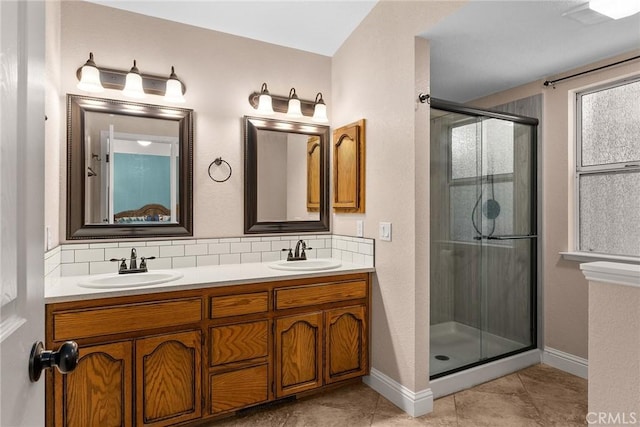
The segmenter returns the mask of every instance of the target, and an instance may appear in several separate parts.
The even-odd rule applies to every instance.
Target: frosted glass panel
[[[478,176],[479,166],[477,160],[477,151],[479,126],[476,122],[466,125],[451,128],[451,158],[451,167],[452,179],[458,179]]]
[[[582,152],[582,166],[634,161],[640,160],[640,80],[631,83],[588,94],[582,95]]]
[[[513,122],[495,119],[490,119],[482,122],[483,139],[482,150],[482,175],[502,174],[513,173],[514,153],[514,126]]]
[[[580,179],[580,250],[622,255],[640,256],[640,172],[582,175]]]
[[[513,182],[493,183],[493,191],[490,184],[486,183],[482,184],[482,196],[480,186],[475,184],[467,185],[458,185],[450,187],[450,219],[452,240],[459,241],[475,241],[474,237],[479,235],[478,230],[484,235],[508,235],[513,234]],[[488,199],[493,199],[499,203],[500,208],[499,215],[494,219],[489,219],[483,209]],[[477,201],[479,206],[473,211]]]
[[[496,119],[486,119],[479,123],[473,123],[452,128],[451,133],[451,173],[452,179],[456,179],[499,174],[513,173],[514,151],[514,128],[512,122]],[[482,137],[481,157],[477,151],[480,147],[478,136]],[[477,130],[481,130],[480,136]],[[477,162],[481,159],[481,163]]]

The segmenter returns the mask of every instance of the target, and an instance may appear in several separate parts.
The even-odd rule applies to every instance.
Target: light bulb
[[[141,99],[145,97],[142,82],[142,78],[136,65],[136,60],[133,61],[133,66],[129,72],[126,76],[126,81],[125,86],[123,90],[123,94],[128,97]]]
[[[287,116],[294,118],[298,118],[303,117],[301,110],[301,103],[296,93],[295,88],[291,88],[289,95],[288,107]]]
[[[258,106],[256,111],[264,115],[269,115],[274,114],[272,103],[272,99],[268,92],[266,83],[262,83],[261,92],[259,98]]]
[[[179,103],[183,103],[186,101],[183,95],[183,90],[182,84],[175,74],[174,68],[172,65],[170,76],[166,83],[166,89],[165,93],[164,100],[168,102]]]
[[[93,53],[90,53],[89,59],[87,61],[82,67],[81,72],[81,79],[77,85],[78,89],[88,92],[98,93],[104,91],[103,87],[100,80],[100,72],[95,63],[93,59]]]

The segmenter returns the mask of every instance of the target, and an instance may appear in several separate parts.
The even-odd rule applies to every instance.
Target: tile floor
[[[433,413],[417,418],[412,418],[364,384],[353,385],[311,396],[295,401],[247,411],[237,416],[209,424],[209,427],[249,426],[254,427],[303,427],[418,426],[464,427],[469,426],[513,427],[524,426],[554,426],[569,427],[586,425],[585,417],[587,412],[587,381],[545,365],[536,365],[487,383],[435,400]]]

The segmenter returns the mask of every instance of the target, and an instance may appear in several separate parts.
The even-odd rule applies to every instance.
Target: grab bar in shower
[[[509,235],[491,236],[483,235],[481,236],[476,236],[475,235],[474,240],[517,240],[537,238],[539,236],[535,235]]]

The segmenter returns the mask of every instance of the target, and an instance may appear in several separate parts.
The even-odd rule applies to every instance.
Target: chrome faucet
[[[109,260],[112,262],[120,262],[118,271],[120,275],[121,274],[148,272],[147,264],[147,260],[155,259],[155,256],[147,257],[141,257],[140,265],[138,268],[137,261],[137,252],[135,248],[131,248],[130,263],[128,269],[126,263],[126,258],[113,258]]]
[[[301,239],[297,242],[294,253],[294,258],[299,258],[306,259],[306,255],[305,253],[306,247],[306,243]],[[302,249],[302,256],[300,253],[300,249]]]
[[[137,252],[135,248],[133,248],[131,249],[131,253],[130,264],[129,269],[134,270],[132,269],[137,269]]]
[[[305,251],[313,248],[307,246],[306,244],[301,238],[296,244],[294,253],[291,248],[287,249],[282,249],[282,251],[288,251],[287,261],[294,261],[307,260]]]

